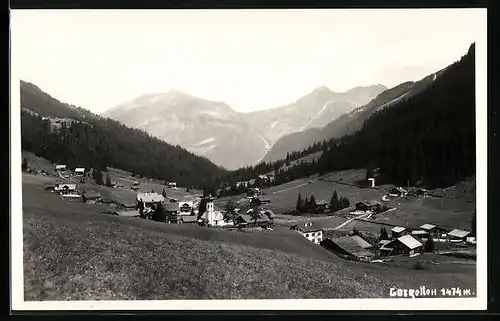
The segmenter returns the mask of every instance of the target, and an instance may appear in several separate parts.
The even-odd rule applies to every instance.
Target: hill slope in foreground
[[[214,299],[345,298],[389,297],[389,287],[445,287],[451,284],[465,288],[475,288],[475,266],[466,264],[439,271],[431,269],[415,271],[408,268],[395,268],[344,261],[288,230],[257,232],[224,231],[194,226],[180,226],[101,214],[105,210],[103,206],[69,202],[43,190],[44,185],[50,183],[52,178],[23,174],[23,206],[24,288],[25,300],[105,300],[128,299],[144,300],[161,299]]]

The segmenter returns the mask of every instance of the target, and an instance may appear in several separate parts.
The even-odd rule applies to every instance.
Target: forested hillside
[[[73,107],[58,101],[42,91],[32,84],[21,82],[21,107],[38,113],[38,115],[22,111],[21,125],[22,133],[22,148],[32,152],[53,162],[63,163],[71,167],[93,167],[103,169],[107,166],[123,169],[140,175],[162,179],[177,181],[180,186],[195,186],[199,187],[212,181],[216,177],[220,177],[225,171],[205,158],[193,155],[179,146],[173,146],[153,137],[142,131],[129,128],[113,120],[101,117],[81,108]],[[52,130],[49,119],[44,120],[42,116],[63,117],[79,120],[56,130]]]
[[[391,107],[377,112],[367,120],[360,131],[341,140],[339,146],[331,149],[320,159],[319,165],[323,170],[328,169],[362,167],[379,167],[382,174],[393,183],[414,185],[419,182],[428,186],[444,186],[451,185],[474,173],[475,169],[475,54],[473,44],[467,54],[458,62],[450,66],[426,89],[410,98]]]
[[[434,80],[409,98],[396,102],[389,108],[380,109],[367,119],[358,131],[338,139],[334,139],[321,143],[317,143],[304,152],[289,153],[287,159],[297,159],[308,153],[324,150],[318,161],[310,164],[304,163],[286,172],[276,170],[277,178],[282,182],[316,173],[353,168],[380,168],[381,178],[387,182],[405,185],[423,184],[429,187],[449,186],[475,173],[475,48],[473,43],[466,55],[460,60],[439,73]],[[250,178],[259,168],[266,171],[279,168],[284,161],[279,161],[268,164],[261,164],[229,173],[226,177],[227,181]]]

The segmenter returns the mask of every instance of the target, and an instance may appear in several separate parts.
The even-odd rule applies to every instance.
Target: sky
[[[334,91],[341,92],[357,86],[380,84],[391,87],[409,80],[418,80],[460,59],[466,52],[469,46],[486,32],[486,12],[481,9],[383,9],[289,10],[33,10],[11,10],[11,41],[13,49],[12,63],[23,80],[31,82],[61,101],[86,108],[98,114],[144,94],[165,93],[174,89],[205,99],[226,102],[236,111],[247,112],[276,107],[290,103],[319,86],[326,86]]]

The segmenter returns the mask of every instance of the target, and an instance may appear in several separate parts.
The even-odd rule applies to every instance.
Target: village
[[[285,213],[275,213],[270,206],[272,202],[264,188],[252,187],[252,182],[238,182],[246,187],[246,193],[220,203],[223,198],[216,195],[206,195],[196,192],[180,197],[172,195],[182,189],[174,182],[160,182],[164,187],[162,192],[146,191],[140,181],[131,177],[131,184],[127,187],[115,181],[107,182],[111,189],[129,190],[135,194],[135,198],[120,202],[102,197],[100,193],[87,191],[82,186],[89,179],[90,171],[83,168],[68,169],[65,165],[58,164],[53,168],[62,182],[46,186],[45,190],[59,194],[62,199],[90,204],[104,204],[115,208],[104,213],[118,216],[152,220],[168,224],[189,224],[207,228],[252,232],[265,231],[272,232],[276,226],[285,227],[300,234],[306,239],[343,259],[375,263],[391,262],[392,258],[400,256],[415,257],[428,253],[451,254],[458,251],[474,252],[476,241],[473,231],[455,228],[444,228],[432,221],[416,226],[408,226],[376,221],[376,218],[386,215],[397,209],[384,204],[396,200],[403,200],[409,197],[420,198],[433,197],[425,188],[411,189],[400,187],[392,187],[378,200],[361,200],[350,206],[331,208],[332,204],[322,199],[314,200],[314,216],[298,216],[291,219]],[[353,222],[380,224],[379,233],[359,227],[348,228]],[[315,222],[330,220],[339,220],[337,226],[326,228]],[[368,179],[368,188],[375,188],[375,178]],[[257,179],[270,181],[273,177],[269,175],[262,175]],[[50,175],[44,171],[35,171],[37,175]],[[303,184],[311,184],[311,180]]]

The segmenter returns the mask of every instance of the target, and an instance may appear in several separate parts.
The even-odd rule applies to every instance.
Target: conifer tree
[[[304,205],[304,200],[303,202],[302,197],[300,193],[299,192],[296,204],[296,211],[299,213],[301,213],[303,209]]]
[[[111,187],[112,187],[112,184],[109,174],[107,174],[106,179],[106,186]]]

